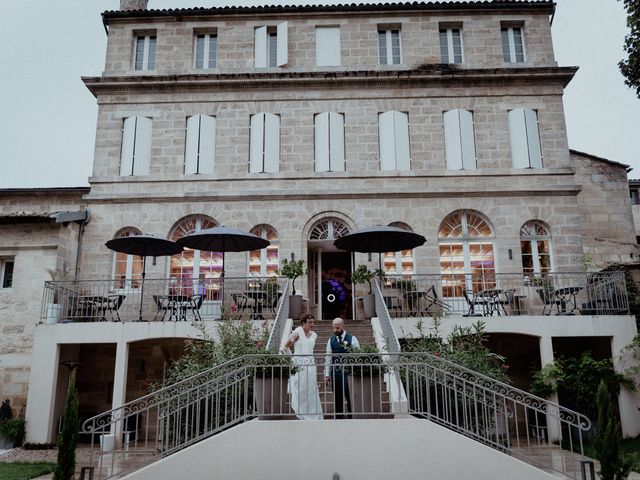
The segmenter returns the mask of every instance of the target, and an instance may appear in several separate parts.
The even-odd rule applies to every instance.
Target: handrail
[[[399,341],[396,335],[391,322],[391,318],[385,302],[377,279],[374,279],[374,289],[376,313],[380,323],[386,343],[386,348],[389,353],[399,353],[401,349]]]
[[[280,345],[279,344],[282,337],[289,313],[289,294],[292,284],[290,280],[289,280],[284,288],[276,313],[274,323],[272,327],[266,347],[266,350],[270,352],[278,349]]]

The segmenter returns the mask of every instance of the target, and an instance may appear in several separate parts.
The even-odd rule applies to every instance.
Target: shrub
[[[13,446],[21,446],[25,436],[26,430],[26,423],[25,419],[21,417],[17,417],[0,421],[0,437],[4,438],[13,444]]]
[[[65,404],[63,418],[62,430],[58,438],[58,448],[57,464],[54,471],[54,480],[72,480],[74,476],[76,462],[75,451],[80,427],[78,415],[78,395],[76,385],[76,372],[73,368],[70,375],[67,397]]]

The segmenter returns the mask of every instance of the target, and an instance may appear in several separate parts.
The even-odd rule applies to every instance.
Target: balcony
[[[59,323],[104,321],[115,322],[142,321],[202,321],[224,319],[273,319],[288,281],[282,277],[226,277],[224,280],[220,278],[194,279],[189,278],[113,280],[53,281],[45,282],[40,322],[47,323]]]
[[[497,273],[436,275],[386,275],[382,282],[382,294],[389,313],[393,317],[425,317],[454,316],[479,317],[525,315],[622,315],[630,313],[624,272],[600,272],[596,273],[551,273],[524,275],[520,274],[501,274]]]

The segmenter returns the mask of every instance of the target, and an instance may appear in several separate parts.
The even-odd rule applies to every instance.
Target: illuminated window
[[[523,273],[528,274],[534,273],[536,274],[551,272],[551,250],[550,248],[551,238],[548,227],[542,222],[537,220],[533,220],[524,224],[520,231],[520,240],[522,256]]]
[[[441,224],[439,231],[440,268],[443,279],[443,293],[445,297],[462,297],[464,289],[476,291],[495,287],[494,236],[493,232],[487,221],[477,212],[466,210],[459,210],[448,215]]]
[[[188,284],[190,280],[211,279],[220,277],[222,272],[222,253],[196,250],[185,248],[183,253],[171,256],[170,277],[177,280],[183,285]],[[171,235],[171,240],[175,241],[185,236],[199,231],[217,226],[217,222],[209,217],[202,215],[192,215],[182,220],[174,229]]]
[[[414,263],[413,250],[405,250],[397,252],[388,252],[384,253],[383,268],[385,274],[392,275],[411,275],[415,273]],[[410,226],[402,222],[394,222],[389,224],[390,227],[400,228],[404,230],[412,232],[413,231]]]
[[[143,268],[143,258],[139,256],[134,256],[119,252],[115,252],[114,259],[114,278],[115,288],[140,288]],[[120,231],[115,238],[122,238],[143,233],[135,228],[129,227]]]
[[[271,242],[270,245],[263,249],[249,252],[249,275],[263,277],[276,275],[279,267],[278,250],[278,235],[274,228],[268,225],[258,225],[251,230],[252,233]]]

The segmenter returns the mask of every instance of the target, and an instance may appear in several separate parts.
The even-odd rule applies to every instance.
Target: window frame
[[[400,27],[386,27],[378,26],[377,33],[378,31],[378,61],[380,66],[397,65],[403,65],[402,35]],[[397,31],[398,37],[398,56],[399,62],[397,63],[393,62],[394,57],[393,53],[393,33]],[[380,38],[384,34],[385,42],[386,58],[384,64],[383,62]]]
[[[547,274],[553,271],[553,263],[554,259],[552,241],[552,236],[549,228],[547,224],[539,220],[531,220],[524,223],[521,228],[519,237],[521,250],[521,267],[524,275],[538,276]],[[524,252],[522,248],[523,242],[528,242],[530,245],[530,255],[532,258],[532,272],[525,272],[524,261]],[[541,255],[538,246],[539,241],[547,242],[547,251],[546,255],[549,259],[549,264],[545,271],[542,271],[540,260]],[[538,226],[542,227],[547,232],[543,235],[536,234],[538,233],[523,235],[522,231],[525,227],[536,232]]]
[[[194,32],[194,41],[193,68],[197,70],[210,70],[218,68],[217,67],[218,35],[216,30],[211,32]],[[198,68],[198,42],[201,36],[203,39],[203,51],[202,66]],[[211,64],[211,39],[215,37],[215,47],[213,55],[213,67]]]
[[[276,25],[259,25],[254,27],[254,68],[277,68],[286,66],[288,63],[288,21],[281,22]],[[274,45],[275,47],[275,65],[273,58]]]
[[[267,112],[261,112],[250,115],[250,119],[249,128],[250,132],[249,139],[250,143],[249,148],[249,173],[278,173],[280,170],[280,165],[282,149],[281,140],[281,115]],[[277,140],[273,136],[268,136],[266,132],[267,126],[267,114],[276,118],[278,131]],[[252,170],[254,152],[251,146],[255,143],[262,145],[260,154],[261,162],[261,166],[260,170]],[[267,156],[268,152],[272,149],[267,147],[269,142],[277,142],[277,156],[274,161],[275,169],[267,169],[267,165],[271,165]],[[253,118],[259,115],[262,115],[261,128],[261,135],[260,139],[254,139]],[[268,145],[275,150],[275,145]]]
[[[215,158],[217,119],[214,115],[197,114],[186,117],[185,134],[184,169],[183,173],[186,175],[211,174],[215,173]],[[189,125],[190,119],[198,117],[197,138],[197,143],[195,155],[195,171],[188,171],[189,163],[188,153],[190,137],[189,134]],[[209,127],[212,128],[210,143],[211,152],[203,153],[204,149],[202,147],[203,128],[207,128],[207,125],[202,124],[205,117],[206,117],[205,123],[210,123]],[[203,156],[207,157],[201,161]],[[208,166],[206,162],[211,163]],[[202,167],[206,165],[206,169]]]
[[[459,65],[464,63],[464,48],[463,31],[462,27],[439,27],[439,36],[441,44],[440,47],[440,55],[441,63]],[[454,39],[453,32],[454,30],[459,32],[460,48],[460,62],[455,61],[456,54],[454,48]],[[444,61],[442,53],[442,33],[446,35],[447,57],[446,62]]]
[[[459,108],[443,112],[443,131],[445,146],[445,168],[452,171],[469,170],[476,170],[478,157],[477,152],[477,147],[475,127],[475,118],[474,111]],[[465,153],[466,149],[463,148],[464,142],[462,119],[462,112],[470,114],[471,118],[470,129],[471,127],[471,140],[473,144],[473,150],[472,159],[468,159]],[[451,146],[447,140],[452,135],[457,137],[460,148],[459,152],[460,156],[460,168],[453,168],[454,161],[459,160],[447,154]],[[452,114],[456,114],[458,121],[457,129],[453,132],[448,132],[447,126],[449,123],[448,119]]]
[[[517,25],[503,25],[501,27],[501,41],[503,52],[503,61],[506,63],[526,63],[527,59],[524,30],[524,25],[521,24]],[[522,49],[522,60],[518,60],[518,54],[515,47],[515,29],[519,30]],[[508,51],[505,51],[504,34],[506,29],[508,44]],[[509,60],[506,59],[508,53]]]
[[[539,169],[544,168],[544,153],[542,147],[542,142],[539,115],[539,110],[527,107],[517,107],[507,111],[509,132],[509,139],[512,161],[512,168],[517,169]],[[535,128],[537,135],[537,148],[540,154],[539,163],[537,158],[532,157],[532,151],[535,146],[531,141],[530,129],[527,116],[531,117],[531,114],[535,115]],[[526,166],[522,162],[522,166],[516,166],[516,160],[520,160],[525,149],[521,146],[522,150],[518,149],[518,142],[523,138],[517,139],[523,135],[526,143]],[[516,115],[522,114],[522,120],[524,128],[524,132],[519,128],[517,132],[513,130],[514,124],[520,121]]]
[[[130,289],[139,289],[142,284],[142,277],[141,275],[143,263],[143,257],[114,251],[112,266],[112,278],[114,285],[116,291],[124,291]],[[135,227],[126,227],[117,232],[113,238],[120,238],[125,236],[138,235],[143,232]],[[125,263],[124,279],[117,278],[118,276],[117,268],[119,263]],[[139,262],[139,266],[140,274],[134,275],[134,262]],[[124,261],[118,259],[124,257]]]
[[[7,291],[13,288],[15,273],[15,256],[8,256],[6,257],[0,257],[0,291]],[[10,263],[11,265],[9,276],[7,273],[7,267]],[[8,277],[9,279],[8,285],[5,286]]]
[[[410,128],[411,125],[408,111],[388,110],[390,111],[380,112],[378,114],[378,140],[380,168],[380,171],[394,171],[398,172],[411,171],[412,161],[411,135]],[[393,139],[394,153],[393,157],[394,165],[394,169],[389,169],[383,168],[383,144],[382,131],[383,129],[381,121],[386,114],[392,114],[393,124]],[[407,135],[407,149],[408,157],[406,160],[407,164],[407,168],[400,169],[398,166],[398,143],[396,122],[398,114],[404,115],[406,119]]]
[[[250,232],[262,238],[270,240],[270,245],[262,249],[258,250],[249,251],[247,259],[247,277],[261,277],[276,276],[280,265],[280,241],[278,233],[275,228],[267,224],[259,224],[252,228]],[[259,252],[260,270],[257,274],[251,272],[251,257],[256,251]],[[268,250],[276,250],[276,269],[269,273],[268,256]],[[273,234],[273,238],[268,239],[269,228]]]
[[[134,37],[133,60],[133,71],[153,71],[156,67],[157,45],[157,33],[136,33]],[[142,60],[141,58],[140,68],[138,68],[138,54],[139,40],[143,38],[142,49]],[[151,56],[149,55],[151,40],[153,38],[153,51]],[[150,67],[150,62],[153,65]]]
[[[120,166],[120,171],[119,176],[125,177],[130,176],[142,176],[150,174],[151,155],[151,151],[153,131],[153,118],[145,115],[134,115],[132,116],[123,118],[121,131]],[[140,129],[148,129],[148,138],[144,135],[138,135],[139,130],[139,119],[149,120],[148,122],[144,121],[140,124]],[[129,159],[128,145],[131,141],[131,158]],[[134,120],[133,127],[128,127],[129,120]],[[131,139],[127,138],[132,135]],[[132,128],[133,132],[129,131]]]
[[[346,158],[345,129],[345,114],[341,112],[322,112],[314,114],[314,170],[316,173],[331,172],[342,172],[346,171]],[[342,151],[341,158],[335,158],[334,151],[331,147],[331,139],[334,138],[332,126],[332,115],[341,118],[342,126],[340,134],[342,139]],[[327,170],[319,170],[318,145],[321,140],[325,140],[327,144],[328,166]],[[318,139],[318,123],[321,116],[327,114],[327,135],[326,139]],[[337,155],[341,155],[339,151]]]

